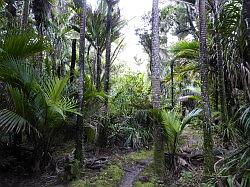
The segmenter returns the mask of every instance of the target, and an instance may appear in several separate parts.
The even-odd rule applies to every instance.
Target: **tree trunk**
[[[32,3],[32,8],[34,16],[36,22],[36,26],[38,33],[39,37],[42,38],[44,37],[45,23],[47,20],[47,18],[51,8],[51,6],[48,0],[33,0]],[[36,62],[35,66],[37,70],[40,75],[42,74],[43,57],[43,52],[40,52],[37,56]]]
[[[95,53],[93,58],[92,59],[92,76],[93,74],[92,80],[93,78],[92,82],[95,86],[96,84],[96,71],[97,57],[97,52],[95,49]]]
[[[101,90],[101,56],[102,58],[101,51],[101,50],[98,46],[97,51],[97,59],[96,72],[97,70],[96,75],[96,88],[99,93]]]
[[[76,60],[76,39],[72,39],[72,54],[71,59],[70,74],[70,82],[71,84],[74,80],[74,75]]]
[[[199,30],[200,56],[199,58],[200,64],[201,88],[201,92],[203,104],[203,128],[204,140],[203,144],[204,158],[204,173],[206,176],[210,176],[213,172],[213,162],[214,164],[213,155],[213,142],[211,128],[211,114],[209,98],[208,79],[208,67],[206,45],[206,13],[205,0],[199,0]]]
[[[221,47],[220,42],[220,35],[217,26],[219,22],[219,18],[218,16],[219,12],[219,8],[220,4],[219,4],[218,0],[215,0],[214,11],[214,17],[215,23],[214,21],[215,29],[215,37],[214,39],[216,47],[217,64],[218,72],[218,84],[220,99],[220,103],[221,107],[220,110],[222,119],[222,123],[223,125],[227,123],[228,121],[228,116],[227,107],[226,96],[225,83],[224,68],[224,64],[223,60]]]
[[[159,2],[158,0],[153,0],[152,11],[152,50],[151,71],[152,101],[152,105],[154,109],[160,110],[161,108],[161,89],[160,70],[160,63],[159,50],[160,46],[159,37],[159,10],[158,6]],[[157,175],[158,175],[160,179],[164,179],[165,168],[164,149],[164,142],[162,124],[156,123],[154,127],[154,161],[155,171]]]
[[[23,10],[22,19],[22,27],[25,28],[27,27],[28,23],[29,9],[29,0],[24,0]]]
[[[111,58],[111,41],[112,21],[112,12],[113,6],[114,4],[112,0],[106,0],[108,7],[107,17],[106,28],[106,44],[105,48],[106,48],[105,64],[104,83],[104,91],[106,95],[108,95],[110,86],[109,83],[110,78]],[[105,147],[107,143],[106,124],[108,112],[108,98],[105,98],[104,106],[102,107],[106,118],[102,121],[102,125],[99,125],[97,143],[99,147]],[[98,61],[97,64],[97,77],[97,90],[100,91],[99,78],[100,80],[100,61]]]
[[[172,61],[170,66],[171,72],[171,103],[173,109],[174,107],[174,61]]]
[[[78,112],[82,114],[83,114],[83,106],[84,102],[83,98],[84,94],[84,68],[85,60],[84,56],[85,52],[85,40],[86,20],[86,0],[83,0],[83,3],[81,12],[81,16],[80,21],[81,19],[80,28],[80,39],[79,58],[79,76],[78,95],[78,99],[79,105]],[[83,118],[81,115],[77,115],[76,134],[76,145],[75,158],[79,160],[82,164],[84,159],[83,154],[84,150],[83,145],[84,133]]]
[[[106,28],[106,54],[105,61],[106,59],[105,66],[104,84],[104,91],[107,95],[109,91],[110,70],[111,66],[111,38],[112,20],[112,2],[107,1],[108,3],[107,23]],[[106,106],[107,104],[107,100],[105,104]]]

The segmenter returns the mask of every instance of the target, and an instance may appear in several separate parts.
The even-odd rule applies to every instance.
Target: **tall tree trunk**
[[[81,16],[80,21],[81,19],[80,28],[80,39],[79,58],[79,70],[78,97],[79,106],[78,111],[79,113],[83,114],[83,110],[84,106],[83,107],[84,102],[83,98],[84,92],[84,71],[85,57],[84,59],[85,53],[85,40],[86,20],[86,0],[83,0],[82,8],[81,12]],[[78,159],[82,164],[83,162],[84,155],[83,154],[84,150],[83,145],[84,133],[83,118],[81,115],[77,115],[76,134],[76,145],[75,158]]]
[[[171,63],[170,67],[171,73],[171,103],[173,109],[174,107],[174,59]]]
[[[160,48],[159,35],[159,10],[158,3],[159,5],[159,0],[153,0],[152,9],[152,49],[151,47],[152,52],[151,61],[151,75],[152,97],[152,105],[154,109],[160,110],[161,108],[161,90],[160,69],[160,61],[159,52]],[[155,171],[157,175],[158,175],[160,179],[164,179],[165,164],[164,153],[164,145],[163,132],[162,125],[158,123],[156,123],[154,127],[154,161]]]
[[[51,5],[49,1],[47,0],[33,0],[32,3],[33,12],[35,19],[36,23],[36,27],[38,32],[39,37],[43,38],[44,37],[45,23],[48,17],[48,15],[51,9]],[[36,65],[37,70],[40,74],[40,76],[42,72],[43,58],[43,52],[40,52],[37,56],[36,62],[35,67]]]
[[[104,83],[104,91],[107,95],[109,91],[110,69],[111,67],[111,38],[112,20],[112,7],[113,9],[112,1],[110,0],[106,0],[108,5],[107,21],[106,30],[106,52],[105,61],[106,59],[105,66]],[[107,106],[107,103],[106,104]]]
[[[113,0],[106,0],[108,7],[107,17],[106,28],[106,50],[105,63],[104,82],[104,90],[105,94],[109,95],[109,82],[110,78],[111,58],[111,40],[112,20],[112,14],[113,4]],[[106,120],[104,120],[102,125],[99,125],[99,130],[98,134],[97,143],[99,147],[105,147],[107,143],[106,127]],[[100,55],[98,50],[97,72],[97,91],[100,91],[100,87],[101,85],[99,84],[100,74]],[[107,117],[108,111],[108,98],[105,98],[105,102],[103,108],[104,115]]]
[[[218,29],[219,17],[219,7],[220,5],[218,0],[215,0],[214,7],[214,15],[215,35],[214,42],[215,40],[216,50],[217,61],[218,75],[218,84],[220,99],[220,103],[221,107],[220,110],[222,119],[222,123],[223,125],[227,123],[228,121],[228,117],[227,106],[226,97],[225,82],[224,69],[224,65],[221,47],[220,40],[220,34]]]
[[[70,82],[72,83],[74,80],[74,75],[76,60],[76,39],[72,39],[72,52],[71,59],[70,74]]]
[[[205,0],[199,0],[199,29],[200,57],[199,56],[200,64],[201,88],[201,92],[203,104],[203,130],[204,138],[203,142],[204,162],[204,172],[207,177],[213,173],[213,162],[214,164],[213,155],[213,142],[211,128],[211,114],[209,98],[208,79],[208,64],[207,60],[206,41],[206,13]]]
[[[101,51],[101,50],[98,46],[97,51],[97,57],[96,72],[97,70],[96,75],[96,87],[97,91],[101,91],[101,56],[102,58]]]
[[[91,61],[92,63],[92,59],[90,59],[90,51],[92,46],[90,43],[87,48],[86,61],[88,64],[88,69],[89,71],[91,84],[93,84],[93,70],[91,69],[93,69],[92,65]]]
[[[97,52],[95,49],[95,53],[93,58],[92,59],[92,72],[93,78],[92,76],[93,80],[92,81],[95,86],[96,84],[96,71],[97,57]]]
[[[29,0],[24,0],[23,10],[22,19],[22,27],[25,28],[26,28],[28,24],[29,10]]]

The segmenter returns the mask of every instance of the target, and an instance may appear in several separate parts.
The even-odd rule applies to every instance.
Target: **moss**
[[[101,176],[109,180],[111,180],[115,182],[119,182],[119,181],[123,175],[123,171],[120,166],[116,165],[112,165],[108,166],[105,170],[102,171]]]
[[[138,161],[145,160],[149,159],[153,157],[153,152],[151,151],[146,150],[144,151],[140,151],[131,153],[125,156],[119,157],[118,157],[107,165],[97,176],[91,178],[87,178],[84,180],[79,180],[75,181],[70,184],[70,187],[92,187],[90,186],[99,187],[109,187],[118,186],[124,174],[123,167],[133,163]],[[148,186],[152,186],[149,181],[149,183],[145,183],[147,187]],[[138,185],[144,186],[145,185],[139,182],[138,181]],[[152,167],[150,167],[150,172],[152,169]]]
[[[71,182],[69,185],[69,187],[85,187],[86,186],[86,182],[82,180],[78,180]]]
[[[69,186],[72,187],[89,187],[93,186],[98,187],[108,187],[117,186],[117,185],[120,181],[123,175],[123,171],[119,165],[109,165],[108,167],[101,171],[101,172],[98,176],[86,181],[80,180],[75,181],[71,182]]]
[[[152,151],[145,150],[141,150],[141,151],[130,153],[130,154],[126,156],[125,160],[132,161],[139,161],[148,159],[153,157],[153,155]]]
[[[136,182],[134,186],[137,187],[155,187],[156,185],[155,184],[150,182],[144,183],[140,182]]]
[[[157,186],[156,184],[155,186],[157,179],[156,181],[156,177],[154,171],[154,164],[152,163],[150,164],[139,174],[138,179],[141,177],[146,176],[148,179],[148,181],[144,183],[138,180],[135,183],[135,187],[146,186],[146,187]]]
[[[111,164],[104,169],[103,169],[99,175],[100,176],[94,177],[96,178],[91,179],[91,183],[98,187],[108,187],[117,186],[121,179],[124,173],[122,168],[120,164]]]

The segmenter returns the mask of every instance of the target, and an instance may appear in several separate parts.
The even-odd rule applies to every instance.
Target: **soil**
[[[144,168],[148,166],[151,161],[152,160],[145,160],[138,162],[138,163],[131,166],[129,166],[125,167],[124,172],[125,170],[125,173],[121,181],[120,187],[132,187],[134,182],[137,178],[139,174],[143,171]]]

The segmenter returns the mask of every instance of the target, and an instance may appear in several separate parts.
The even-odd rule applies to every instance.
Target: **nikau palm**
[[[33,171],[37,172],[42,169],[41,162],[44,164],[49,161],[48,157],[50,153],[50,147],[53,143],[55,131],[67,118],[67,112],[76,113],[76,102],[72,99],[63,98],[65,88],[68,81],[67,76],[63,79],[51,78],[42,79],[38,78],[34,69],[24,61],[12,59],[9,59],[0,63],[0,79],[9,84],[8,88],[13,107],[13,110],[4,109],[0,111],[0,129],[7,133],[19,133],[24,132],[28,134],[31,142],[33,143],[34,149],[34,160]]]
[[[84,93],[84,75],[85,55],[85,42],[86,22],[86,0],[83,0],[83,2],[80,12],[81,10],[80,19],[81,23],[80,24],[80,39],[79,58],[79,69],[78,88],[78,104],[79,106],[78,111],[79,113],[83,113],[84,107],[84,99],[83,101]],[[82,164],[83,162],[83,150],[84,152],[83,145],[83,135],[84,135],[83,119],[82,115],[77,115],[77,120],[76,143],[76,147],[75,156]]]
[[[203,105],[203,115],[204,113],[203,120],[203,127],[204,143],[203,147],[204,151],[204,167],[205,175],[209,175],[213,173],[213,142],[211,128],[212,123],[211,120],[211,113],[209,100],[208,89],[208,63],[207,59],[206,42],[206,13],[205,0],[199,0],[199,35],[200,49],[199,56],[200,66],[201,88],[202,97]]]
[[[158,0],[153,0],[152,11],[152,44],[151,51],[152,49],[151,56],[151,75],[152,97],[152,105],[154,109],[159,110],[160,110],[161,106],[161,90],[160,69],[160,59],[159,54],[160,50],[159,31],[159,10],[158,6],[159,2]],[[154,165],[156,174],[162,179],[164,178],[165,168],[164,150],[164,146],[163,129],[162,124],[158,123],[155,123],[154,130]]]
[[[164,135],[166,142],[169,156],[168,157],[168,168],[173,171],[176,171],[177,167],[177,154],[179,143],[180,137],[182,133],[186,127],[191,121],[194,118],[200,115],[201,109],[195,109],[192,111],[186,116],[181,120],[177,112],[173,111],[164,111],[166,110],[161,111],[160,116],[160,120],[163,125],[163,129]]]

